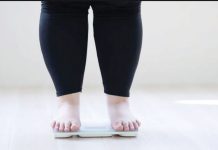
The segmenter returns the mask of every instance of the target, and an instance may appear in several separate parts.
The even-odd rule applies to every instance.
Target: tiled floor
[[[0,148],[3,150],[64,150],[84,150],[88,149],[101,150],[118,150],[122,149],[129,150],[212,150],[218,150],[218,88],[202,89],[156,89],[152,89],[136,90],[131,93],[131,104],[132,110],[138,118],[142,121],[142,125],[136,138],[124,138],[120,137],[106,138],[80,138],[54,139],[50,125],[51,117],[55,107],[55,97],[51,91],[33,91],[29,90],[25,91],[6,91],[0,90],[0,122],[1,126],[0,137]],[[81,99],[81,118],[82,122],[109,122],[104,98],[104,94],[97,91],[82,92]]]

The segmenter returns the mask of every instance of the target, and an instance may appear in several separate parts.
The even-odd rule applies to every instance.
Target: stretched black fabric
[[[88,11],[90,6],[92,7],[94,15],[94,20],[93,24],[94,30],[94,35],[98,59],[101,72],[104,91],[107,94],[128,97],[130,96],[130,90],[138,63],[140,55],[143,34],[141,16],[141,1],[127,1],[120,3],[112,1],[91,1],[58,2],[42,1],[41,6],[41,11],[39,31],[41,48],[44,60],[54,84],[56,91],[56,95],[60,96],[82,91],[83,79],[86,62],[88,33]]]

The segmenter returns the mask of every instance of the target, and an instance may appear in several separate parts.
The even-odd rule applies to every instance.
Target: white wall
[[[134,81],[134,86],[159,85],[218,85],[218,2],[142,2],[143,29],[144,28],[143,46],[139,64]],[[41,53],[38,38],[38,30],[40,7],[40,2],[0,2],[0,87],[13,87],[26,86],[43,87],[51,85],[51,81],[44,64]],[[88,56],[84,82],[84,86],[101,86],[100,72],[98,67],[92,29],[92,20],[93,16],[90,8],[89,20],[90,18]]]

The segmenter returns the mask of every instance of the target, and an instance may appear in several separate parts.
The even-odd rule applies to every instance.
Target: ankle
[[[58,98],[59,104],[66,104],[75,105],[79,105],[80,101],[80,93],[74,93],[72,94],[65,95],[63,96],[59,96]]]
[[[129,102],[128,97],[124,97],[112,95],[107,95],[107,101],[108,105],[115,105],[124,104],[128,104],[128,100]]]

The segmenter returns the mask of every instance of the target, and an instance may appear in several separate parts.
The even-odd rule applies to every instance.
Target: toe
[[[123,122],[122,125],[123,123],[124,131],[129,131],[129,126],[127,122]]]
[[[136,121],[139,127],[141,124],[142,123],[138,120],[136,120]]]
[[[71,127],[71,131],[73,131],[74,132],[79,130],[79,126],[77,124],[73,123],[72,123]]]
[[[112,124],[112,128],[117,131],[123,131],[123,127],[122,122],[116,122]]]
[[[55,126],[55,130],[58,131],[59,130],[60,124],[59,122],[56,122]]]
[[[136,131],[138,128],[138,123],[137,122],[133,122],[133,124]]]
[[[77,131],[81,128],[80,127],[79,125],[75,125],[75,131]]]
[[[134,126],[132,122],[129,122],[129,129],[130,131],[134,131],[135,130]]]
[[[69,122],[65,124],[65,130],[63,131],[68,132],[71,130],[71,122]]]
[[[65,123],[61,123],[59,129],[60,132],[63,132],[65,128]]]

